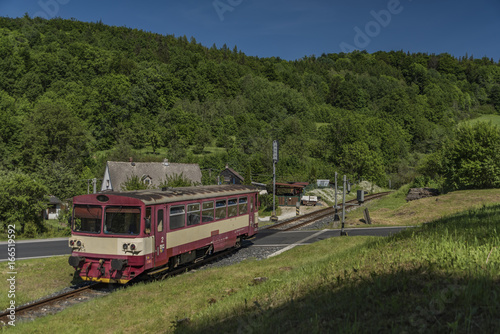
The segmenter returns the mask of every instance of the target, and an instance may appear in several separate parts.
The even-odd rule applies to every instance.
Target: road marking
[[[287,244],[253,244],[255,245],[251,245],[251,247],[283,247],[289,245]],[[307,243],[303,244],[296,244],[301,246],[304,245],[308,245],[311,243]]]
[[[273,257],[280,254],[301,244],[308,240],[313,238],[328,230],[322,230],[301,240],[282,249],[274,253],[270,254],[267,258]]]

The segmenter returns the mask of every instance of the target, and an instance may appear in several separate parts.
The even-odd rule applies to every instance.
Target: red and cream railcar
[[[153,275],[182,264],[194,261],[211,253],[239,245],[242,239],[250,237],[258,231],[257,211],[257,191],[253,188],[241,185],[229,185],[225,186],[207,186],[125,192],[111,192],[78,196],[73,199],[72,235],[68,242],[72,252],[68,263],[76,269],[84,280],[123,284],[144,273]]]

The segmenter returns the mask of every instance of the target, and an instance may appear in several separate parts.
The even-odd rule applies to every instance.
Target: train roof
[[[184,187],[162,189],[144,190],[120,192],[102,192],[99,194],[120,196],[138,199],[147,205],[176,202],[223,196],[230,196],[239,195],[252,192],[258,192],[257,188],[251,186],[241,185],[216,185],[212,186],[206,186]]]

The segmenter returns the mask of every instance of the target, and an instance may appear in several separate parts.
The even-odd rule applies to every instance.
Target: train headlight
[[[133,252],[136,248],[135,244],[131,244],[130,247],[130,248]]]
[[[78,247],[81,247],[82,243],[79,239],[76,244],[77,244]]]
[[[74,246],[75,242],[74,240],[70,240],[70,246]]]
[[[128,247],[128,246],[129,245],[124,243],[122,247],[124,248],[122,249],[126,251]]]

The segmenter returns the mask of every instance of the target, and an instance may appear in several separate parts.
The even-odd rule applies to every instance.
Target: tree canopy
[[[18,19],[0,18],[0,168],[35,175],[51,194],[66,197],[86,192],[87,178],[102,178],[106,159],[110,158],[163,161],[163,157],[175,162],[199,163],[204,172],[222,170],[226,163],[239,172],[251,171],[252,181],[269,182],[272,173],[271,146],[273,140],[280,140],[280,161],[277,166],[278,180],[307,181],[312,177],[331,178],[335,171],[385,184],[388,178],[406,183],[415,175],[409,172],[430,155],[440,154],[466,130],[457,127],[462,121],[486,113],[498,113],[500,109],[500,65],[492,59],[395,51],[368,53],[362,50],[349,53],[313,55],[289,62],[276,57],[264,58],[247,56],[236,47],[207,47],[187,38],[156,34],[140,30],[72,20],[32,18],[26,16]],[[462,182],[459,170],[463,168],[481,173],[489,186],[498,186],[495,166],[487,160],[472,160],[468,165],[446,165],[441,174],[458,187],[486,186],[473,181]],[[446,156],[449,162],[467,156],[458,146],[452,146],[458,156]],[[204,176],[204,180],[215,183],[215,176]],[[140,152],[153,151],[146,157]]]

